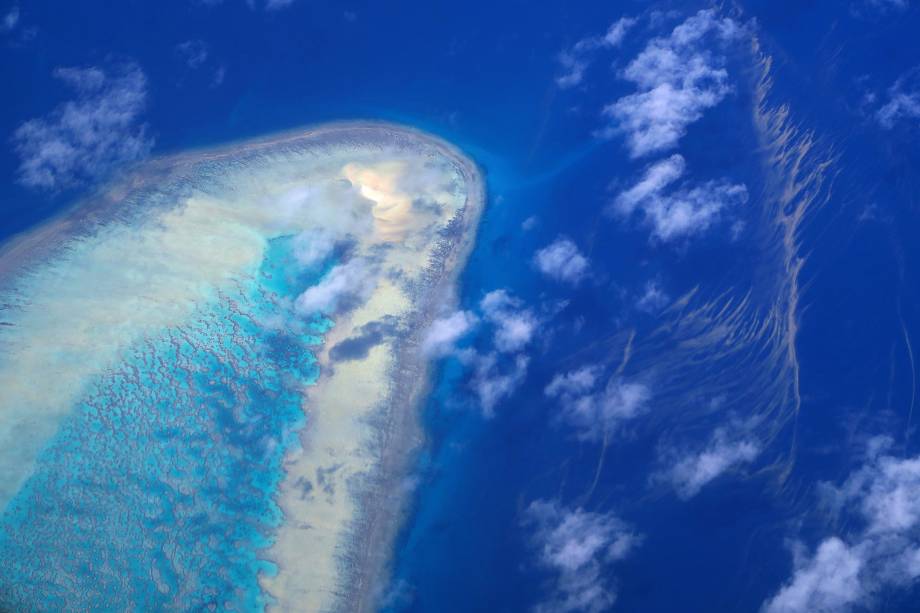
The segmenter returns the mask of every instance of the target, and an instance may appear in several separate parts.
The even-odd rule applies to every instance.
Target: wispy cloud
[[[531,503],[525,512],[524,526],[531,530],[531,541],[538,553],[537,563],[554,574],[546,599],[535,608],[540,612],[581,612],[592,613],[609,610],[616,602],[616,590],[610,576],[611,565],[626,558],[642,542],[642,537],[612,513],[594,513],[579,508],[569,509],[554,501],[537,500]]]
[[[18,173],[18,180],[25,186],[48,189],[60,189],[98,178],[118,164],[143,158],[150,152],[154,142],[141,118],[146,106],[147,80],[141,69],[134,63],[107,70],[96,67],[56,69],[53,75],[75,90],[76,98],[60,105],[46,117],[27,121],[14,132],[12,141],[21,160]]]
[[[920,578],[920,456],[904,459],[889,455],[890,439],[873,439],[870,444],[865,465],[853,474],[839,488],[829,484],[822,484],[826,505],[837,515],[844,515],[843,520],[857,519],[862,528],[851,537],[831,536],[821,542],[813,555],[808,555],[805,545],[797,543],[794,549],[794,573],[790,579],[763,607],[766,613],[842,612],[875,608],[884,591],[914,585]]]
[[[634,158],[674,148],[686,132],[688,126],[702,117],[704,111],[717,105],[732,91],[723,53],[706,48],[708,42],[717,48],[737,39],[744,33],[743,28],[730,18],[719,19],[714,10],[702,10],[674,28],[670,35],[652,39],[645,48],[623,71],[622,77],[636,85],[638,92],[623,97],[606,107],[603,114],[612,122],[599,132],[603,136],[625,135],[630,153]]]
[[[915,120],[920,119],[920,67],[916,67],[903,75],[890,87],[887,93],[888,97],[887,102],[875,113],[875,118],[882,127],[889,130],[894,128],[901,120],[908,119]]]
[[[570,48],[563,51],[558,55],[558,62],[562,70],[556,79],[556,83],[562,90],[577,86],[583,81],[585,73],[591,62],[596,51],[603,48],[614,48],[620,45],[628,32],[635,24],[637,19],[629,17],[622,17],[610,25],[606,33],[602,36],[588,37],[580,40]]]
[[[730,183],[724,180],[707,182],[697,185],[684,186],[677,190],[667,191],[669,187],[684,175],[686,167],[685,159],[677,153],[656,163],[647,168],[644,175],[635,185],[619,194],[613,202],[613,212],[627,218],[639,210],[646,224],[651,226],[653,237],[665,242],[701,233],[711,227],[719,218],[724,209],[746,202],[748,197],[745,185]]]
[[[589,271],[589,261],[579,250],[575,243],[564,237],[560,237],[549,245],[537,251],[534,257],[534,262],[539,271],[554,280],[572,284],[577,284],[585,278]]]

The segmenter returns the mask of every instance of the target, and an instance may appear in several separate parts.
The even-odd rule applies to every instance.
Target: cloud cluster
[[[473,369],[470,385],[479,402],[480,407],[485,417],[491,417],[497,404],[508,398],[524,382],[530,358],[523,352],[532,341],[541,323],[540,318],[519,299],[502,288],[485,294],[479,305],[483,318],[491,327],[492,334],[491,341],[492,350],[484,353],[465,352],[464,359]]]
[[[147,78],[136,64],[127,64],[107,71],[97,67],[56,69],[53,75],[75,90],[76,98],[59,106],[46,117],[27,121],[17,128],[12,139],[20,160],[17,179],[25,186],[48,189],[60,189],[98,178],[116,165],[145,157],[154,145],[141,118],[146,106]]]
[[[538,270],[552,279],[571,284],[577,284],[585,278],[589,270],[589,261],[579,250],[575,243],[568,238],[560,237],[549,245],[537,251],[534,257],[534,262]]]
[[[637,20],[629,17],[623,17],[610,25],[605,35],[585,38],[579,41],[569,49],[560,53],[558,59],[562,72],[556,79],[557,86],[564,90],[580,84],[595,52],[603,48],[614,48],[620,45],[628,32],[635,24]]]
[[[495,407],[514,393],[524,381],[530,360],[525,351],[534,338],[541,324],[541,318],[518,298],[503,288],[487,293],[479,303],[479,315],[469,311],[456,311],[433,321],[423,337],[421,349],[427,356],[436,358],[452,355],[470,370],[469,386],[484,416],[488,418],[494,416]],[[471,347],[459,349],[456,343],[483,322],[487,325],[490,335],[487,349],[479,351]]]
[[[615,432],[624,423],[646,412],[651,395],[649,388],[644,384],[626,380],[617,375],[611,376],[602,384],[602,368],[596,365],[589,365],[567,373],[556,375],[544,390],[545,396],[559,400],[562,411],[561,417],[577,430],[579,438],[586,440],[603,440],[605,436]]]
[[[730,18],[718,18],[715,11],[711,9],[701,11],[673,29],[669,36],[652,39],[645,48],[623,71],[622,77],[636,85],[637,91],[620,99],[604,108],[604,115],[612,121],[600,134],[608,137],[618,134],[625,134],[631,156],[638,157],[674,148],[690,124],[701,118],[704,111],[717,105],[732,91],[724,65],[724,54],[711,52],[706,46],[710,41],[719,48],[743,35],[743,28]]]
[[[645,223],[652,228],[653,237],[664,242],[679,239],[704,232],[715,223],[726,208],[745,203],[749,197],[745,185],[730,183],[724,180],[710,181],[695,185],[685,185],[673,190],[668,188],[684,175],[686,168],[685,159],[679,154],[675,154],[649,166],[640,180],[630,188],[620,193],[613,202],[612,211],[626,219],[639,210]]]
[[[920,119],[920,67],[917,67],[898,78],[888,91],[888,101],[876,112],[875,117],[879,124],[885,129],[891,130],[903,119],[915,120]]]
[[[731,432],[725,428],[718,428],[704,449],[695,453],[687,453],[670,460],[673,465],[667,470],[654,476],[654,480],[665,482],[674,488],[680,498],[685,499],[692,498],[707,484],[728,471],[754,461],[760,454],[760,446],[755,442],[744,438],[740,432]]]
[[[609,571],[612,564],[625,558],[641,543],[642,537],[613,514],[593,513],[578,508],[568,509],[554,501],[536,500],[525,511],[524,525],[532,531],[531,540],[538,552],[538,563],[554,574],[548,598],[535,608],[542,612],[570,612],[575,611],[591,613],[609,610],[616,600],[616,592],[609,578]]]
[[[829,537],[819,544],[814,554],[809,556],[801,543],[797,544],[794,551],[794,575],[763,607],[766,613],[793,613],[860,610],[871,606],[884,590],[913,585],[920,579],[920,457],[903,459],[885,453],[891,445],[890,439],[873,439],[865,465],[853,474],[839,487],[823,483],[825,501],[834,514],[859,523],[862,528],[851,538]]]

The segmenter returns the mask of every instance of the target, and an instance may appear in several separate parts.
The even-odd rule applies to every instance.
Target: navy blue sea
[[[756,28],[760,50],[742,46],[728,54],[732,92],[689,127],[679,146],[695,180],[743,183],[750,197],[698,237],[675,243],[651,239],[647,225],[606,213],[617,194],[634,185],[654,159],[631,159],[622,135],[601,139],[602,108],[636,89],[618,74],[657,35],[664,35],[704,5],[663,2],[656,22],[646,2],[570,3],[295,2],[282,12],[251,11],[243,2],[101,3],[35,2],[22,6],[22,24],[37,27],[34,38],[2,50],[0,72],[19,92],[0,100],[0,132],[6,134],[66,96],[51,70],[128,56],[142,65],[150,81],[148,121],[163,153],[335,119],[380,118],[413,125],[454,142],[482,166],[490,197],[475,250],[461,280],[461,308],[478,313],[484,294],[503,287],[539,316],[540,332],[529,347],[526,378],[487,418],[476,403],[474,374],[455,356],[440,361],[422,417],[428,438],[414,469],[417,485],[396,549],[383,607],[394,611],[517,611],[549,607],[581,580],[548,563],[531,506],[537,500],[621,521],[640,538],[625,558],[605,554],[577,567],[591,575],[582,588],[601,586],[616,602],[568,610],[677,611],[757,611],[804,569],[826,539],[839,536],[860,557],[865,588],[840,608],[913,611],[920,593],[914,580],[869,574],[871,534],[852,497],[850,510],[828,510],[827,484],[838,488],[873,459],[866,451],[874,437],[885,437],[887,458],[913,458],[917,453],[916,378],[912,342],[920,331],[917,119],[884,131],[873,118],[893,83],[920,62],[918,8],[872,10],[883,2],[739,2],[724,13]],[[225,555],[238,539],[266,539],[279,516],[270,496],[285,443],[266,453],[260,435],[293,430],[300,419],[296,400],[280,384],[285,368],[310,370],[306,340],[249,338],[239,314],[223,317],[219,299],[186,338],[153,341],[133,372],[110,374],[127,399],[118,416],[161,438],[180,427],[191,446],[176,446],[173,462],[185,463],[197,444],[214,448],[214,465],[200,466],[219,486],[205,509],[152,508],[143,525],[113,526],[112,543],[91,543],[63,564],[90,564],[89,553],[147,533],[158,521],[185,522],[194,538],[179,557],[201,574],[201,604],[237,591],[248,609],[265,605],[252,571],[261,562]],[[12,512],[20,558],[32,554],[29,533],[56,530],[80,513],[85,480],[117,490],[106,513],[144,502],[146,483],[121,484],[115,475],[86,475],[83,460],[91,453],[144,455],[143,440],[92,439],[101,422],[90,405],[70,418],[45,461],[70,466],[67,474],[41,473],[16,500],[43,495],[52,521]],[[178,343],[191,353],[220,338],[229,353],[210,358],[211,369],[180,389],[220,406],[227,394],[246,393],[272,417],[252,430],[244,413],[229,423],[218,411],[193,424],[153,423],[137,407],[162,401],[133,386],[131,377],[165,375],[142,367]],[[592,363],[651,389],[646,412],[612,433],[585,435],[545,391],[555,377]],[[724,472],[687,497],[665,479],[671,450],[699,449],[741,430],[756,433],[757,458]],[[593,59],[579,88],[560,89],[558,54],[625,15],[643,19],[619,48]],[[77,192],[35,193],[7,180],[0,187],[4,237],[34,225],[70,201]],[[591,263],[590,279],[575,285],[552,282],[535,269],[533,254],[561,236],[572,239]],[[225,359],[263,361],[262,376],[225,387],[213,384]],[[188,69],[171,49],[188,38],[209,41],[208,73]],[[88,603],[115,597],[156,604],[156,594],[103,580]],[[481,356],[493,348],[487,326],[464,342]],[[19,160],[10,147],[0,148],[0,168],[12,178]],[[636,306],[651,286],[667,297],[658,309]],[[103,577],[120,577],[132,562],[111,557]],[[205,516],[243,531],[233,535],[209,528]],[[223,66],[226,77],[215,88],[212,73]]]

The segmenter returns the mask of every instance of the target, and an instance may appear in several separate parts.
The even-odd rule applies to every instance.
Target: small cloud
[[[609,610],[616,601],[615,587],[610,577],[611,567],[631,554],[642,543],[642,536],[631,529],[628,525],[611,513],[594,513],[579,508],[569,509],[554,501],[537,500],[531,503],[525,511],[523,525],[532,532],[530,539],[537,554],[537,563],[554,574],[546,600],[534,609],[539,612],[576,612],[598,613]]]
[[[887,130],[892,130],[902,119],[915,120],[920,119],[920,67],[917,67],[899,77],[887,92],[888,100],[875,114],[876,119],[880,126]]]
[[[641,210],[645,223],[652,228],[653,237],[665,242],[704,232],[716,222],[724,209],[746,202],[748,195],[746,187],[740,184],[731,184],[724,180],[712,181],[666,193],[665,189],[679,179],[685,172],[685,162],[681,155],[675,154],[652,165],[646,171],[642,179],[633,186],[618,195],[613,204],[614,212],[624,217],[629,217],[637,210]]]
[[[899,12],[909,8],[909,0],[864,0],[865,7],[871,10],[882,13]]]
[[[537,251],[534,257],[534,263],[541,272],[552,279],[572,284],[578,284],[588,274],[589,262],[581,253],[572,241],[561,236],[548,246]]]
[[[456,311],[448,316],[434,320],[430,326],[422,342],[422,350],[425,355],[437,357],[449,354],[455,350],[457,341],[468,333],[476,326],[478,319],[474,314],[468,311]]]
[[[739,38],[745,30],[731,18],[718,19],[715,10],[701,10],[673,29],[669,36],[652,39],[645,48],[623,71],[623,78],[636,84],[638,92],[623,97],[605,107],[603,114],[612,122],[598,133],[605,138],[624,133],[632,157],[636,158],[675,147],[689,125],[701,118],[704,111],[717,105],[732,91],[724,65],[725,57],[710,51],[703,46],[707,38],[724,45]]]
[[[564,395],[569,395],[576,396],[585,394],[591,391],[594,387],[601,373],[600,367],[595,365],[588,365],[571,372],[555,376],[544,390],[546,395],[552,397],[558,397]]]
[[[761,450],[757,443],[747,440],[732,438],[726,429],[718,429],[704,450],[699,452],[687,454],[674,460],[673,466],[666,471],[657,475],[656,479],[671,484],[681,499],[689,499],[696,495],[704,486],[731,469],[754,461],[759,455]]]
[[[26,186],[54,190],[73,186],[99,177],[117,165],[146,157],[153,146],[153,138],[147,135],[147,125],[140,120],[146,106],[147,78],[136,64],[130,63],[106,71],[97,67],[55,69],[54,76],[75,90],[76,98],[60,105],[45,117],[26,121],[15,130],[12,140],[20,161],[18,180]]]
[[[11,32],[18,26],[20,19],[20,10],[18,5],[13,5],[5,15],[0,23],[0,31],[6,33]]]
[[[295,0],[266,0],[265,7],[266,10],[271,11],[284,9],[289,7],[293,4]]]
[[[529,358],[522,354],[515,355],[511,360],[500,358],[501,353],[491,352],[483,355],[471,354],[473,366],[473,374],[470,384],[473,391],[477,397],[482,413],[487,418],[494,416],[494,410],[497,405],[508,398],[521,386],[525,379],[529,363]]]
[[[494,329],[493,344],[500,352],[507,353],[518,351],[524,348],[532,339],[539,326],[539,320],[530,309],[524,307],[521,301],[502,288],[488,293],[480,302],[480,307],[486,321],[493,325]]]
[[[314,268],[321,264],[333,254],[341,239],[340,235],[325,228],[320,227],[299,233],[292,241],[292,251],[297,262],[306,268]],[[290,199],[296,197],[288,194],[284,196]]]
[[[208,46],[204,41],[198,40],[191,40],[180,43],[176,47],[176,52],[189,68],[193,70],[198,68],[205,63],[209,55],[209,50]]]
[[[611,376],[604,387],[600,387],[601,372],[600,367],[592,365],[567,373],[556,376],[544,390],[545,396],[559,400],[562,410],[561,417],[577,429],[579,438],[586,440],[601,440],[607,435],[614,432],[623,424],[646,412],[651,393],[647,386],[640,383],[628,381],[619,376]]]
[[[365,258],[355,258],[346,263],[334,266],[317,284],[308,288],[296,299],[295,306],[299,314],[308,315],[316,313],[330,314],[350,310],[367,300],[377,284],[377,264]]]
[[[539,219],[535,216],[530,216],[522,222],[521,227],[525,232],[531,231],[533,229],[539,224]]]
[[[636,23],[637,19],[629,17],[622,17],[610,26],[603,39],[604,45],[610,47],[617,47],[622,43],[626,35]]]
[[[579,41],[569,49],[560,52],[557,59],[562,71],[556,79],[556,85],[562,89],[574,88],[583,81],[584,75],[596,51],[603,48],[613,48],[620,45],[628,32],[636,22],[635,18],[624,17],[610,25],[605,35],[585,38]]]
[[[211,83],[211,87],[214,88],[218,87],[223,84],[226,77],[226,69],[224,65],[219,65],[215,71]]]
[[[646,283],[643,293],[636,302],[636,308],[647,313],[654,313],[659,311],[669,302],[670,298],[662,289],[660,285],[657,281],[652,280]]]

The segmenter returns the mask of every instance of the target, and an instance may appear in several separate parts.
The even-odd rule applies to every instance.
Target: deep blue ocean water
[[[649,483],[663,444],[704,439],[726,414],[702,413],[699,406],[735,383],[720,379],[716,369],[752,388],[731,410],[743,412],[758,398],[764,350],[759,344],[727,364],[685,350],[673,319],[635,309],[635,297],[654,278],[673,299],[699,286],[700,297],[750,293],[764,305],[782,283],[774,250],[758,234],[767,154],[751,123],[757,69],[743,52],[729,62],[735,91],[688,130],[680,149],[698,179],[726,177],[749,185],[749,207],[735,213],[745,228],[735,241],[723,226],[680,248],[651,243],[646,229],[603,215],[614,194],[637,177],[644,163],[630,160],[621,141],[596,139],[601,107],[631,90],[615,73],[660,29],[635,34],[622,49],[591,64],[584,87],[562,92],[555,85],[558,52],[620,17],[645,12],[648,2],[556,4],[515,2],[482,4],[297,2],[284,12],[262,14],[230,0],[217,7],[177,1],[154,7],[137,2],[84,4],[35,1],[22,9],[22,20],[39,28],[31,43],[7,47],[0,55],[0,74],[18,90],[0,101],[0,132],[6,134],[67,96],[51,69],[130,56],[150,78],[148,121],[158,141],[154,152],[177,151],[333,119],[381,118],[413,125],[452,140],[480,164],[488,180],[489,202],[476,249],[462,277],[461,306],[474,311],[485,292],[506,287],[529,305],[568,304],[547,320],[523,386],[485,420],[468,392],[470,375],[453,359],[441,364],[423,418],[429,440],[418,461],[418,488],[396,549],[388,609],[403,611],[519,611],[544,601],[554,574],[539,564],[523,517],[532,500],[553,499],[600,513],[614,513],[644,535],[640,548],[609,571],[620,611],[755,611],[792,576],[791,538],[812,549],[830,534],[853,535],[859,528],[827,520],[818,507],[816,483],[840,483],[863,464],[861,448],[872,435],[893,436],[895,456],[916,455],[915,374],[911,345],[920,325],[917,290],[918,240],[917,124],[883,132],[860,110],[866,90],[882,93],[920,60],[917,6],[897,14],[865,13],[860,2],[739,2],[741,19],[756,19],[762,46],[774,59],[770,105],[788,105],[796,133],[815,136],[815,159],[832,160],[822,204],[796,234],[806,262],[800,275],[796,341],[800,407],[794,420],[785,414],[756,469],[714,481],[688,501]],[[637,334],[632,376],[652,372],[668,381],[668,395],[645,421],[605,448],[574,436],[543,391],[554,376],[587,361],[618,361],[628,329]],[[532,253],[561,234],[573,238],[591,260],[595,278],[575,288],[548,282],[533,269]],[[9,180],[0,184],[4,237],[41,221],[77,194],[36,194]],[[93,422],[90,408],[73,418],[52,453],[74,454],[73,474],[57,476],[60,492],[85,469],[78,453]],[[187,70],[172,49],[186,39],[205,39],[212,50],[207,70],[227,67],[224,83],[212,88],[209,73]],[[247,538],[255,538],[278,518],[265,497],[226,500],[217,512],[259,517]],[[221,564],[219,574],[202,580],[202,594],[231,580],[250,606],[260,603],[251,574]],[[884,610],[913,611],[918,594],[915,585],[885,592]],[[10,147],[0,148],[0,168],[11,178],[18,162]],[[661,2],[660,7],[690,15],[699,5]],[[290,407],[273,416],[289,429],[297,420]],[[262,348],[239,347],[263,357],[275,347],[268,339]],[[467,342],[487,351],[489,340],[484,332]],[[225,535],[219,535],[208,554],[220,558]],[[259,394],[280,394],[264,381],[256,385]],[[233,460],[214,469],[234,477]],[[200,334],[219,334],[202,318]],[[20,535],[37,528],[24,516]],[[520,225],[532,215],[538,223],[526,232]],[[272,487],[267,472],[255,489]],[[157,601],[140,586],[137,598]],[[190,424],[189,434],[214,425]],[[199,393],[228,393],[203,386]]]

